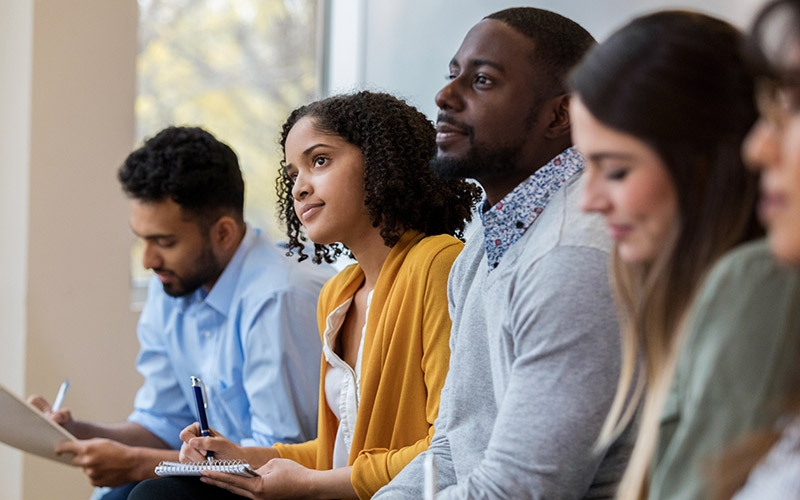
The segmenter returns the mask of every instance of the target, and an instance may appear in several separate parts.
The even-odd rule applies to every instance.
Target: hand
[[[71,413],[68,409],[61,409],[55,412],[52,412],[52,408],[49,402],[44,398],[38,395],[33,395],[27,398],[27,402],[38,409],[55,422],[69,430],[73,423],[73,419]]]
[[[255,478],[248,478],[232,474],[208,471],[202,473],[201,481],[227,490],[240,496],[253,499],[298,499],[314,497],[310,488],[313,481],[313,476],[317,471],[310,470],[291,460],[277,458],[271,460],[257,470],[260,476]]]
[[[211,436],[207,437],[201,436],[199,424],[195,423],[188,426],[182,430],[179,436],[183,442],[180,452],[180,462],[190,462],[205,461],[206,454],[209,450],[214,452],[214,459],[244,459],[245,457],[241,447],[235,444],[213,429],[210,429]]]
[[[108,486],[113,487],[118,486],[141,479],[135,466],[137,462],[133,448],[115,441],[100,438],[75,441],[65,441],[56,445],[55,450],[57,454],[68,453],[74,453],[72,464],[83,468],[84,473],[88,476],[93,486]]]

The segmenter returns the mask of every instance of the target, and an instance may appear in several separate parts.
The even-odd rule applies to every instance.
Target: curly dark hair
[[[404,101],[386,93],[363,91],[357,93],[330,97],[295,109],[288,117],[282,128],[280,143],[283,153],[282,167],[286,167],[285,146],[287,137],[292,128],[301,118],[311,117],[317,130],[338,136],[360,149],[364,159],[364,185],[366,194],[364,202],[374,227],[381,227],[381,235],[386,245],[392,248],[405,230],[418,230],[428,235],[449,234],[461,238],[467,221],[471,220],[472,208],[481,197],[481,188],[465,180],[444,180],[437,177],[428,165],[436,151],[434,126],[422,113]],[[288,256],[297,248],[300,261],[308,257],[303,251],[307,237],[301,233],[301,223],[294,210],[293,183],[282,169],[275,183],[279,200],[279,219],[285,223],[289,242]],[[313,263],[334,262],[346,248],[339,243],[330,245],[314,244]]]
[[[225,213],[233,216],[239,224],[243,224],[244,183],[236,154],[229,146],[221,142],[204,129],[196,127],[168,127],[146,141],[141,147],[130,154],[118,171],[118,178],[127,197],[147,202],[159,202],[169,198],[195,217],[200,225],[210,225]]]

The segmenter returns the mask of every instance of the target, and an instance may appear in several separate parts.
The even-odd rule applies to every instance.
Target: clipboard
[[[37,455],[41,457],[71,465],[73,456],[71,453],[65,453],[59,456],[54,452],[54,448],[57,443],[68,440],[78,441],[72,434],[46,416],[36,408],[28,403],[0,384],[0,441],[19,450]]]

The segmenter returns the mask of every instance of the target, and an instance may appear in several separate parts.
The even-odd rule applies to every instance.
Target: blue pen
[[[205,387],[202,381],[199,377],[191,376],[192,388],[194,393],[200,428],[201,436],[207,437],[211,435],[210,432],[205,410],[207,407],[207,399],[204,395]],[[206,454],[207,461],[212,461],[214,456],[214,452],[209,450]]]

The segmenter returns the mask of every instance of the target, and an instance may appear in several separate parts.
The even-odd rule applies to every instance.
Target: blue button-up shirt
[[[301,442],[314,438],[316,431],[321,344],[316,321],[316,305],[321,286],[334,272],[330,266],[320,266],[290,258],[257,229],[248,227],[242,243],[209,293],[200,288],[189,296],[177,298],[168,296],[155,276],[149,286],[148,297],[138,325],[140,348],[136,367],[146,380],[137,393],[129,420],[145,427],[174,448],[180,448],[179,432],[197,419],[190,377],[200,376],[208,391],[208,424],[234,442],[244,445],[269,446],[276,442]]]

